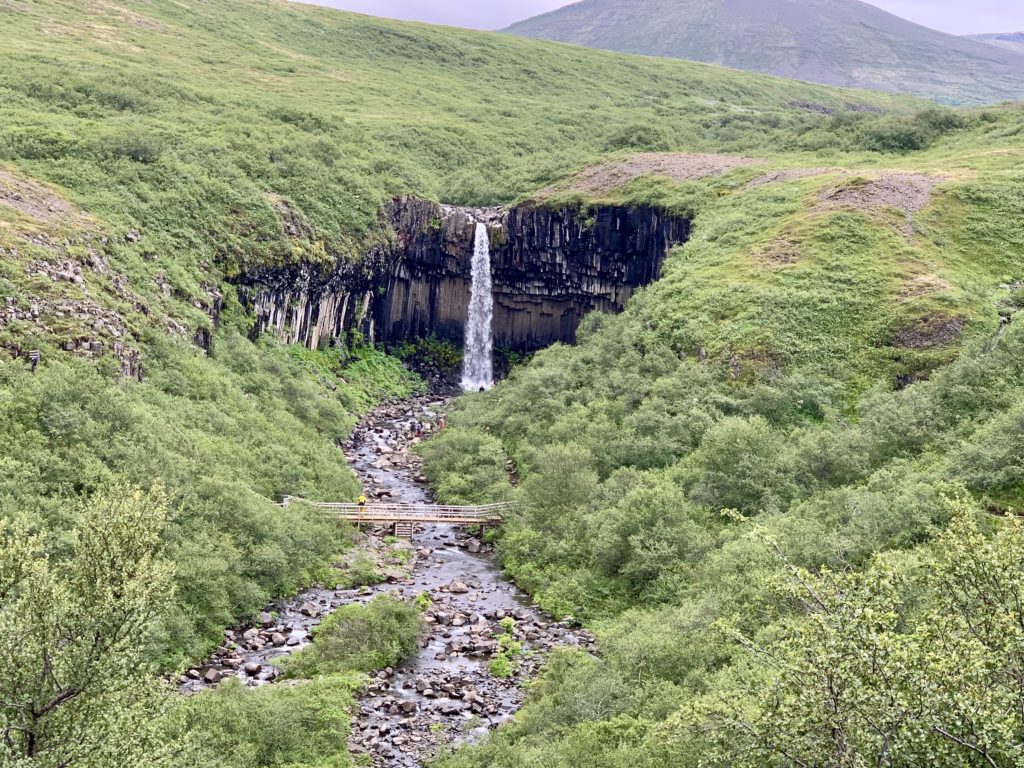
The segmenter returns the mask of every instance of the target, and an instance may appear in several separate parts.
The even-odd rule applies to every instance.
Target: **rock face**
[[[388,270],[379,252],[374,252],[367,263],[334,265],[304,263],[280,267],[272,267],[250,270],[239,279],[239,297],[253,312],[256,318],[255,333],[273,331],[284,341],[303,344],[312,349],[317,348],[322,340],[341,337],[349,329],[361,329],[372,340],[374,333],[371,311],[377,282]]]
[[[242,279],[242,296],[256,314],[256,331],[274,330],[288,341],[316,347],[323,339],[337,337],[351,329],[359,329],[371,340],[392,343],[431,335],[462,344],[469,302],[475,223],[486,222],[491,239],[495,345],[526,352],[559,341],[573,343],[581,318],[590,311],[620,312],[634,289],[656,280],[669,246],[687,240],[691,223],[685,219],[669,216],[656,208],[608,206],[587,210],[526,205],[508,209],[472,209],[441,206],[414,198],[398,198],[384,211],[395,237],[392,243],[372,251],[360,264],[326,268],[307,264],[248,273]]]

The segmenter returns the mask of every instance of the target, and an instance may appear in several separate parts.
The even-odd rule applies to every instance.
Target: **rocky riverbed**
[[[591,634],[548,619],[503,576],[490,548],[472,533],[449,526],[419,526],[412,542],[391,540],[381,528],[363,534],[346,562],[338,564],[339,580],[359,563],[371,562],[387,582],[363,589],[329,589],[321,585],[269,607],[256,625],[227,631],[222,645],[206,664],[189,671],[182,679],[182,688],[191,691],[214,685],[230,675],[243,678],[251,685],[272,683],[280,673],[273,661],[308,644],[321,617],[344,604],[368,601],[380,593],[411,600],[426,593],[430,600],[418,654],[396,667],[378,671],[360,694],[349,747],[353,754],[367,755],[378,768],[411,768],[436,754],[440,746],[473,740],[513,716],[523,701],[523,683],[536,673],[546,651],[557,645],[592,645]],[[437,429],[445,401],[418,398],[379,407],[362,422],[345,448],[349,463],[361,478],[367,497],[394,502],[429,503],[432,499],[417,457],[408,450]],[[507,678],[492,674],[491,665],[498,656],[511,662]]]

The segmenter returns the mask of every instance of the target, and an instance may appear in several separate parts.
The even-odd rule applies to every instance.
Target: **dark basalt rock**
[[[511,210],[506,221],[507,243],[493,254],[495,294],[495,344],[518,349],[540,348],[556,341],[574,342],[577,328],[584,315],[592,311],[621,312],[633,291],[656,280],[669,247],[688,238],[690,222],[668,216],[653,208],[601,207],[589,215],[574,210],[519,207]]]
[[[340,337],[346,330],[357,329],[373,341],[392,343],[431,335],[462,344],[469,302],[474,231],[478,220],[487,224],[491,239],[495,309],[493,326],[496,346],[527,352],[558,342],[574,343],[579,322],[589,311],[620,312],[634,290],[657,279],[669,246],[687,240],[691,222],[649,206],[604,206],[586,210],[525,205],[507,209],[476,209],[441,206],[412,197],[394,199],[384,214],[394,233],[393,243],[374,250],[358,264],[331,266],[304,264],[250,271],[240,279],[242,297],[256,314],[256,333],[274,329],[283,339],[315,348],[323,339]]]

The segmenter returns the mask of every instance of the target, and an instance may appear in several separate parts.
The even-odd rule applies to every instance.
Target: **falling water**
[[[472,261],[472,281],[468,320],[466,330],[462,387],[464,391],[475,391],[481,388],[489,389],[493,384],[493,371],[492,356],[493,338],[492,334],[493,302],[489,240],[487,228],[483,223],[477,223],[474,254]]]

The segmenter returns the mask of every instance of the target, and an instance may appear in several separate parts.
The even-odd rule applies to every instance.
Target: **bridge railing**
[[[368,503],[364,505],[352,503],[312,502],[296,497],[286,496],[280,506],[287,506],[292,503],[306,503],[329,514],[343,519],[360,522],[413,522],[466,524],[495,523],[501,521],[503,514],[514,510],[517,505],[514,501],[474,506],[465,506],[389,503]]]

